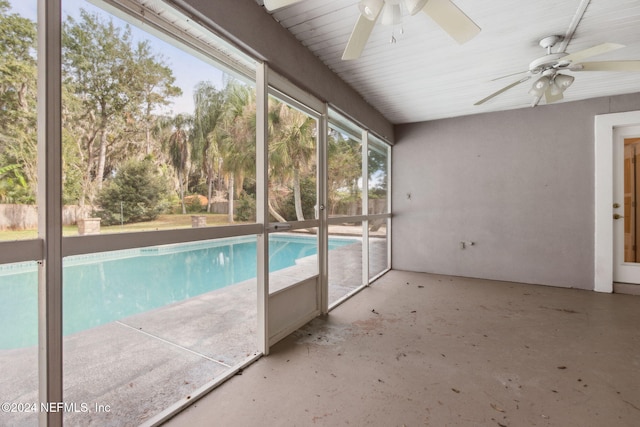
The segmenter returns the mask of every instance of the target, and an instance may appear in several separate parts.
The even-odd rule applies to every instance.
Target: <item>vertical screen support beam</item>
[[[369,141],[369,132],[366,130],[362,130],[362,179],[363,183],[362,202],[363,215],[368,219],[369,211],[369,178],[368,163]],[[362,274],[362,285],[369,285],[369,220],[365,219],[362,224]]]
[[[62,153],[61,82],[61,0],[38,0],[38,99],[37,106],[38,128],[38,237],[44,244],[43,257],[38,264],[38,314],[39,346],[38,351],[39,381],[39,399],[41,403],[63,402],[62,341]],[[63,412],[41,411],[39,417],[39,426],[62,426]]]
[[[257,320],[258,350],[267,356],[269,352],[269,329],[268,320],[269,282],[268,259],[268,235],[267,226],[269,222],[268,213],[268,132],[267,124],[268,102],[268,66],[265,62],[256,68],[256,193],[256,220],[263,225],[263,231],[257,238]]]
[[[328,107],[325,102],[323,111],[319,118],[318,141],[318,189],[317,187],[318,218],[320,222],[318,247],[318,256],[320,279],[320,308],[322,314],[327,314],[329,310],[329,299],[328,294],[329,290],[328,279],[328,197],[327,191],[328,159],[327,153],[328,151]]]
[[[393,208],[392,203],[392,196],[391,198],[392,190],[392,146],[387,147],[387,192],[386,205],[387,207],[386,212],[391,213]],[[386,227],[387,233],[387,243],[386,247],[387,255],[387,261],[386,270],[390,269],[391,267],[392,256],[391,252],[392,242],[392,217],[388,217],[386,221],[387,221]]]

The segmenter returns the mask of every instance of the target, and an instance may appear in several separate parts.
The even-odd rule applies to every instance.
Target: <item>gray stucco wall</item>
[[[502,112],[396,126],[396,143],[393,153],[393,228],[392,267],[397,269],[587,289],[593,289],[594,227],[594,117],[599,114],[640,110],[640,93]],[[460,242],[476,242],[462,250]]]

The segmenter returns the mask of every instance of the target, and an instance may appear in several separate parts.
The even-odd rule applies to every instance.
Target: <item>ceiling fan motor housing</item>
[[[534,74],[540,73],[550,69],[557,69],[561,67],[564,67],[570,64],[570,61],[562,61],[562,58],[568,55],[567,53],[563,52],[559,53],[548,54],[535,60],[530,63],[529,67],[529,71]]]

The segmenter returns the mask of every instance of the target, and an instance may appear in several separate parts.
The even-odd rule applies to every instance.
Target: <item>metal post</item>
[[[267,356],[269,349],[268,305],[269,297],[268,245],[268,233],[267,226],[269,221],[268,214],[268,171],[267,164],[268,142],[267,138],[268,132],[267,128],[268,94],[268,64],[262,63],[256,68],[256,215],[257,221],[263,225],[263,232],[257,237],[257,311],[258,323],[257,328],[258,350]]]
[[[369,178],[368,163],[369,141],[369,134],[367,130],[363,130],[362,135],[362,178],[363,182],[362,203],[363,214],[367,219],[364,220],[362,224],[362,239],[363,243],[362,250],[362,285],[369,285],[369,223],[368,219],[369,213]]]
[[[389,145],[387,148],[387,182],[386,213],[391,213],[393,208],[392,205],[392,156],[393,146]],[[392,217],[390,216],[386,219],[387,241],[386,239],[387,245],[386,249],[387,253],[387,262],[386,269],[391,269],[392,255],[391,249],[392,245]]]
[[[63,402],[62,373],[62,195],[61,80],[61,7],[60,0],[38,0],[38,179],[38,235],[44,246],[43,259],[39,261],[38,275],[39,357],[39,401],[45,404]],[[63,413],[54,411],[40,411],[39,418],[39,426],[62,426]]]
[[[328,107],[325,102],[324,109],[319,119],[318,128],[318,176],[317,201],[319,209],[317,211],[320,224],[319,229],[318,254],[320,285],[320,309],[323,314],[327,314],[329,310],[329,299],[328,295],[329,291],[328,276],[328,205],[327,184],[328,160],[327,154],[328,116]]]

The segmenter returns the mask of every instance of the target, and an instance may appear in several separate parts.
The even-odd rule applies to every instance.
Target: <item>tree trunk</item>
[[[147,156],[152,153],[151,152],[151,133],[148,122],[146,123],[145,124],[145,132],[146,144],[145,153]]]
[[[146,146],[145,153],[148,157],[152,150],[151,133],[151,125],[150,127],[151,120],[151,116],[152,106],[150,102],[147,102],[146,107],[144,124],[145,128]]]
[[[232,174],[229,179],[228,194],[228,223],[234,223],[234,177]]]
[[[182,209],[182,214],[186,214],[186,208],[184,200],[184,192],[182,174],[178,171],[179,189],[180,197]]]
[[[26,100],[26,96],[27,90],[28,87],[26,83],[23,83],[17,93],[18,97],[18,102],[19,106],[22,111],[28,111],[28,105]]]
[[[85,206],[86,191],[85,184],[83,183],[81,191],[80,199],[78,201],[79,206],[81,210],[82,212]]]
[[[385,224],[385,220],[371,220],[369,226],[369,231],[376,232],[380,229],[383,224]]]
[[[209,176],[208,179],[208,190],[207,209],[207,213],[211,212],[212,201],[213,187],[213,177]]]
[[[87,158],[85,166],[84,176],[82,178],[82,190],[81,199],[79,203],[81,207],[85,207],[85,201],[87,198],[92,206],[94,202],[94,193],[92,185],[91,176],[92,165],[94,164],[95,159],[92,147],[92,141],[90,140],[87,145]]]
[[[298,169],[294,169],[293,177],[294,197],[294,201],[295,207],[296,217],[298,221],[304,221],[304,216],[302,207],[301,192],[300,180],[299,173]]]
[[[279,222],[286,222],[286,219],[279,214],[273,207],[271,203],[271,200],[268,200],[268,209],[270,214]]]
[[[103,127],[100,132],[100,142],[99,157],[98,168],[96,172],[96,177],[97,189],[101,191],[102,187],[103,179],[106,161],[107,136],[106,129]]]

